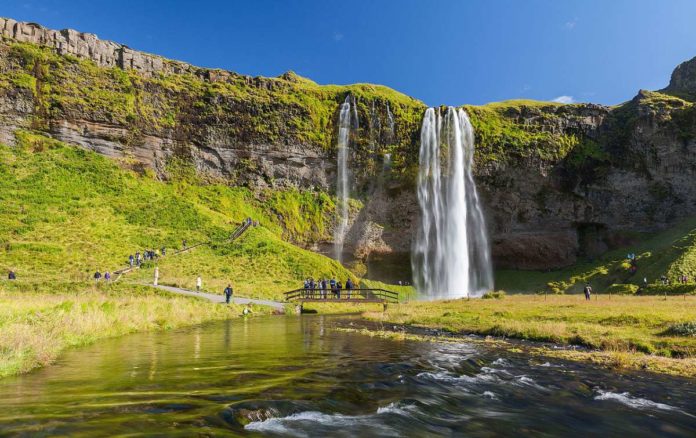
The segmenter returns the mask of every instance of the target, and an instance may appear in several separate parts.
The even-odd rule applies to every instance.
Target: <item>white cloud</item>
[[[338,42],[339,41],[343,40],[344,36],[342,33],[338,32],[334,32],[333,37],[334,41]]]
[[[555,102],[565,104],[570,104],[575,103],[573,96],[561,95],[563,96],[559,96],[552,100],[552,102]]]
[[[575,20],[571,20],[573,21],[569,21],[565,22],[564,27],[567,30],[572,30],[576,27],[577,23]]]

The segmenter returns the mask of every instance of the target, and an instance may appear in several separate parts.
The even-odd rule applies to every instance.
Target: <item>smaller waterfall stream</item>
[[[419,292],[431,298],[454,298],[480,295],[493,287],[493,281],[488,238],[484,218],[472,173],[474,146],[474,132],[465,110],[449,107],[444,116],[432,108],[427,110],[422,124],[417,195],[421,212],[421,224],[414,242],[412,262],[414,282]]]
[[[352,124],[357,122],[357,112],[355,112],[356,119],[353,123],[351,115],[351,99],[348,95],[340,108],[337,150],[337,182],[336,186],[337,204],[337,224],[334,234],[334,254],[336,260],[342,261],[343,255],[343,248],[348,225],[348,217],[349,211],[348,207],[349,191],[349,171],[348,166],[350,135]]]

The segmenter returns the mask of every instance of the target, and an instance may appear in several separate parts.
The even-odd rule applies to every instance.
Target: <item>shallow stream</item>
[[[696,437],[696,384],[695,380],[638,373],[619,374],[582,364],[535,358],[466,342],[456,344],[390,340],[332,330],[339,317],[309,315],[239,320],[162,333],[139,334],[110,340],[65,354],[57,364],[27,375],[0,381],[0,435],[61,436],[149,435],[170,436],[214,435],[339,436],[625,436]]]

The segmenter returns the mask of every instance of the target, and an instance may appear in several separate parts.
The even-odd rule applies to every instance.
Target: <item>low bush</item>
[[[640,289],[639,286],[632,284],[611,284],[606,290],[606,292],[611,294],[626,295],[635,295],[638,291]]]
[[[696,337],[696,321],[691,322],[684,322],[671,325],[663,334],[669,335],[682,336],[692,337]]]
[[[498,291],[490,291],[485,293],[482,297],[482,299],[502,299],[505,297],[506,293],[503,289]]]

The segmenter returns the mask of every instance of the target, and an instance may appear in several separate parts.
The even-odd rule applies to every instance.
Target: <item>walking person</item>
[[[104,278],[105,282],[110,283],[111,279],[111,275],[109,271],[106,271],[104,274]]]
[[[584,293],[586,300],[590,300],[591,298],[592,288],[588,282],[584,288]]]
[[[346,289],[347,299],[351,300],[351,292],[354,287],[354,286],[351,279],[349,277],[346,281]]]
[[[134,260],[135,260],[133,255],[131,255],[133,254],[129,255],[129,264],[131,268],[132,268],[134,264]]]
[[[16,280],[16,274],[11,268],[8,273],[8,280]]]
[[[199,274],[196,280],[196,288],[197,292],[200,292],[202,287],[202,279]]]
[[[154,272],[154,280],[153,282],[154,286],[157,286],[158,284],[159,275],[159,271],[158,267],[155,267]]]
[[[98,269],[94,274],[93,277],[95,281],[95,282],[99,282],[102,277],[102,274],[101,274]]]
[[[225,301],[226,299],[226,304],[229,304],[233,294],[233,290],[231,284],[231,283],[224,289]]]

